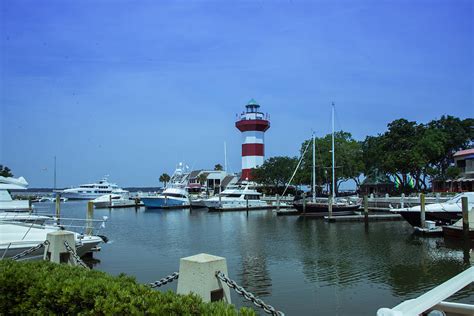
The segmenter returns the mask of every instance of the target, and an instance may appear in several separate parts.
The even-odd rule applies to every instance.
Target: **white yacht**
[[[446,224],[450,224],[458,220],[462,217],[462,210],[461,199],[466,196],[468,200],[468,209],[471,210],[474,206],[474,192],[466,192],[458,194],[446,202],[440,203],[427,204],[425,207],[425,219],[435,222],[437,225]],[[413,226],[421,227],[421,222],[420,218],[421,206],[415,206],[408,208],[392,209],[391,211],[395,213],[401,214],[404,219]]]
[[[182,208],[189,207],[190,205],[188,192],[184,188],[178,187],[173,187],[165,189],[161,194],[154,196],[149,196],[140,198],[144,204],[146,208]]]
[[[61,228],[57,227],[22,223],[16,223],[0,222],[0,258],[7,258],[12,257],[39,244],[45,242],[48,233],[56,231]],[[76,242],[76,252],[80,257],[96,249],[99,244],[103,242],[102,237],[91,235],[83,235],[78,233],[74,233]],[[43,257],[44,249],[40,248],[24,258],[28,260],[33,259],[39,259]]]
[[[222,210],[233,210],[246,209],[248,204],[249,209],[263,209],[269,207],[268,203],[260,199],[261,194],[254,189],[249,188],[249,184],[244,187],[240,186],[233,186],[228,188],[220,193],[220,194],[203,201],[204,204],[208,209],[213,210],[217,209]]]
[[[189,171],[186,165],[180,162],[174,172],[166,189],[161,193],[157,195],[149,195],[140,198],[146,208],[185,208],[190,206],[190,199],[188,191],[185,188],[188,183],[189,175]]]
[[[91,200],[99,197],[103,195],[115,193],[119,194],[124,192],[126,192],[113,183],[109,183],[107,178],[105,177],[99,181],[95,183],[89,184],[83,184],[78,187],[74,188],[66,189],[60,192],[61,196],[68,199],[73,200]]]
[[[97,198],[92,201],[95,208],[110,208],[129,207],[140,206],[134,199],[130,199],[130,195],[128,191],[121,194],[117,194],[113,193],[104,195]]]
[[[9,190],[26,190],[28,184],[26,180],[22,177],[18,178],[0,176],[0,211],[29,211],[29,202],[26,200],[13,200],[10,194]]]

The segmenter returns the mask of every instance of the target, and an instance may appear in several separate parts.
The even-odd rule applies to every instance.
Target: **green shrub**
[[[205,303],[198,297],[194,295],[178,295],[172,292],[159,292],[136,282],[134,278],[124,275],[116,277],[99,271],[92,271],[80,268],[50,263],[45,261],[23,262],[17,262],[10,260],[0,260],[0,315],[13,314],[17,315],[34,314],[42,315],[46,314],[101,315],[141,315],[145,314],[156,315],[256,315],[255,310],[244,308],[238,310],[232,305],[223,302]]]

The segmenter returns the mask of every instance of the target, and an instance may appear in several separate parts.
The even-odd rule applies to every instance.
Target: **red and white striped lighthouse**
[[[240,114],[240,118],[236,123],[236,127],[241,131],[243,139],[242,144],[242,171],[241,180],[252,180],[251,169],[263,164],[264,160],[264,132],[270,128],[270,124],[268,116],[261,112],[260,111],[260,105],[258,105],[254,99],[252,98],[246,106],[246,111]]]

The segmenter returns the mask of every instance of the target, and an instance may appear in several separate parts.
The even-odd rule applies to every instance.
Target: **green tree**
[[[362,145],[362,157],[365,167],[364,173],[367,174],[376,169],[398,180],[401,191],[407,192],[412,189],[408,183],[409,176],[415,180],[414,190],[427,190],[429,181],[437,178],[444,179],[457,173],[448,170],[453,160],[453,155],[456,151],[467,148],[472,143],[474,130],[473,128],[474,120],[470,119],[461,120],[451,116],[443,116],[438,120],[434,120],[426,124],[422,124],[404,119],[395,120],[387,125],[388,129],[385,133],[374,136],[367,136]]]
[[[0,165],[0,176],[7,177],[13,177],[13,175],[10,169],[6,166]]]
[[[170,177],[167,173],[163,173],[159,178],[159,181],[163,183],[166,188],[166,184],[170,181]]]
[[[223,168],[221,164],[217,164],[214,166],[214,170],[217,171],[222,171],[223,169]]]
[[[358,186],[360,183],[359,177],[365,169],[362,157],[362,144],[353,139],[349,132],[339,131],[334,133],[335,145],[335,162],[336,194],[341,184],[349,180],[354,180]],[[329,187],[332,182],[332,135],[328,134],[321,138],[315,138],[316,158],[316,182],[318,188],[325,185]],[[310,144],[301,164],[301,170],[298,171],[295,183],[308,185],[312,185],[312,158],[313,154],[312,152],[311,139],[304,141],[301,147],[301,154],[309,143]]]
[[[273,186],[277,189],[286,185],[290,179],[293,172],[298,162],[298,159],[294,157],[279,156],[277,157],[272,157],[268,159],[260,166],[256,168],[252,169],[251,173],[253,177],[254,181],[266,185]]]
[[[474,119],[470,118],[462,120],[456,117],[451,116],[442,116],[440,119],[431,121],[427,124],[428,128],[435,129],[443,135],[443,148],[442,153],[431,162],[435,166],[437,170],[436,178],[445,179],[447,175],[446,173],[448,168],[453,160],[453,156],[455,152],[469,147],[474,140]]]

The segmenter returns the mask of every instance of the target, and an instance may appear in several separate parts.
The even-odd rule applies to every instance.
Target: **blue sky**
[[[297,155],[302,141],[310,136],[312,128],[320,136],[330,132],[330,105],[333,100],[337,108],[336,128],[351,132],[356,139],[384,132],[388,122],[401,117],[423,122],[448,114],[464,118],[474,116],[474,23],[474,2],[469,0],[421,1],[417,0],[403,1],[169,1],[30,1],[6,0],[0,2],[0,163],[8,165],[17,176],[25,176],[32,187],[53,186],[53,156],[58,158],[58,186],[69,186],[95,180],[106,174],[121,186],[158,185],[158,176],[164,172],[172,173],[177,162],[182,161],[195,168],[211,168],[224,160],[223,143],[227,142],[228,163],[232,171],[240,171],[240,134],[234,126],[235,116],[251,98],[255,98],[270,115],[272,126],[266,135],[266,156]]]

